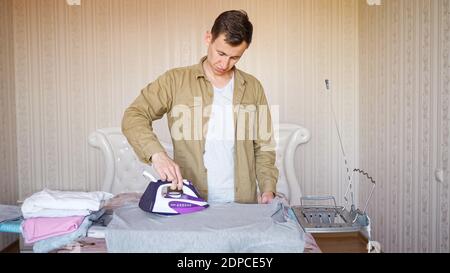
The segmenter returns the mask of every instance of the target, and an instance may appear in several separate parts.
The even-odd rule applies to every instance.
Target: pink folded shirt
[[[70,233],[78,229],[85,217],[83,216],[72,216],[68,217],[41,217],[25,219],[22,224],[22,234],[25,239],[25,243],[34,243],[34,242],[52,237]]]

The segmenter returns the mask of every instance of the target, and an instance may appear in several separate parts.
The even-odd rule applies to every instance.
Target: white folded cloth
[[[113,197],[113,194],[99,191],[91,192],[61,191],[47,189],[45,189],[32,195],[24,200],[21,209],[24,218],[45,217],[56,217],[79,216],[83,216],[91,214],[93,212],[101,209],[105,201]]]

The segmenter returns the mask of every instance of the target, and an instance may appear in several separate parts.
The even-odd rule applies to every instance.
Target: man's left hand
[[[263,204],[267,204],[271,203],[274,198],[274,193],[272,192],[264,192],[261,197],[261,203]]]

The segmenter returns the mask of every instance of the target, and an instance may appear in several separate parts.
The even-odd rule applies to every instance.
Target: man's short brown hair
[[[225,34],[225,42],[233,46],[237,46],[245,41],[249,46],[252,39],[253,27],[246,12],[242,10],[230,10],[222,13],[217,17],[211,30],[212,36],[212,42],[221,34]]]

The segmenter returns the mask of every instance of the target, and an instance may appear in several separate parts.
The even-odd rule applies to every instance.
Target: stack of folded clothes
[[[0,232],[21,233],[21,229],[20,225],[23,219],[22,216],[21,210],[19,206],[5,205],[0,204]]]
[[[55,190],[43,189],[45,190],[36,193],[26,199],[21,208],[24,219],[21,226],[22,230],[22,234],[27,244],[33,243],[33,251],[39,253],[49,252],[59,248],[79,238],[86,236],[88,230],[92,223],[101,217],[105,211],[103,207],[106,201],[114,196],[110,193],[97,191],[98,192],[53,191]]]

